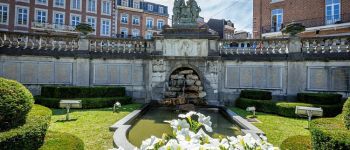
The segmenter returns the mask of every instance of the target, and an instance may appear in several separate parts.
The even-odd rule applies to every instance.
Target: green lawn
[[[300,119],[288,118],[270,114],[261,113],[257,113],[257,119],[262,122],[260,123],[254,123],[254,125],[263,131],[264,131],[270,143],[277,147],[278,146],[279,147],[286,138],[297,135],[310,135],[310,131],[306,129],[308,125],[308,124],[305,118],[304,119]],[[252,114],[241,109],[233,107],[229,108],[234,111],[236,113],[243,117],[248,117]]]
[[[44,146],[41,148],[47,150],[61,148],[62,145],[65,145],[66,141],[62,140],[58,140],[61,135],[57,133],[68,133],[68,135],[73,135],[82,141],[86,150],[95,150],[108,149],[113,148],[113,141],[112,137],[113,133],[109,131],[109,127],[117,121],[121,119],[134,110],[140,107],[140,104],[133,104],[129,105],[122,106],[120,113],[113,113],[111,108],[100,109],[78,110],[72,110],[70,116],[73,121],[66,122],[61,120],[65,119],[65,109],[52,109],[53,115],[51,120],[51,124],[49,128],[49,131],[46,137]]]

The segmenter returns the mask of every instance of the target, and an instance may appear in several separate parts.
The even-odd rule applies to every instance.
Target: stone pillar
[[[300,37],[296,36],[291,36],[289,40],[288,47],[289,53],[301,53],[302,51],[302,45]]]
[[[89,50],[89,40],[85,38],[80,38],[78,42],[78,46],[79,46],[78,50]]]

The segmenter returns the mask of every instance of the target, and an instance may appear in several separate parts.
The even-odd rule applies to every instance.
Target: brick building
[[[91,34],[101,37],[109,37],[114,34],[113,30],[115,13],[113,8],[114,2],[113,0],[9,0],[0,0],[0,30],[14,32],[42,32],[54,34],[78,34],[74,30],[76,25],[83,22],[91,24],[96,32]]]
[[[306,27],[306,31],[301,36],[315,36],[338,35],[350,34],[350,0],[254,0],[253,5],[253,32],[254,38],[269,37],[277,37],[283,35],[279,31],[285,25],[293,21],[302,23]]]
[[[148,39],[152,38],[153,34],[161,32],[163,26],[168,24],[168,7],[163,5],[147,2],[140,0],[117,0],[117,10],[118,14],[117,29],[117,35],[121,37],[135,37],[133,38],[142,37]]]

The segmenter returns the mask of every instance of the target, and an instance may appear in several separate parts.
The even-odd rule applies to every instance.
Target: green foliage
[[[51,110],[45,107],[37,105],[34,105],[30,112],[29,111],[28,116],[26,119],[26,123],[23,125],[4,132],[0,132],[0,145],[1,149],[6,150],[35,150],[39,148],[43,144],[46,133],[47,130],[49,126],[52,113]]]
[[[340,94],[322,93],[298,93],[297,96],[297,100],[300,102],[314,104],[328,105],[337,104],[341,104],[342,102],[342,95]]]
[[[257,111],[261,112],[279,114],[277,115],[288,117],[299,117],[295,114],[295,110],[296,106],[316,107],[320,107],[323,109],[325,118],[326,117],[333,117],[341,113],[341,111],[342,105],[338,104],[339,105],[320,105],[314,104],[300,103],[282,102],[278,102],[259,100],[255,100],[249,99],[241,98],[236,101],[236,106],[240,108],[245,109],[248,107],[255,106]]]
[[[42,97],[53,98],[94,98],[113,97],[121,97],[125,96],[125,88],[123,87],[67,87],[49,86],[45,86],[47,87],[42,87],[41,91],[41,95]]]
[[[271,100],[272,98],[272,93],[268,91],[252,90],[242,90],[240,94],[240,98],[256,99],[261,100]]]
[[[73,98],[77,100],[82,100],[82,105],[83,109],[99,108],[112,107],[117,101],[121,103],[122,105],[131,104],[132,102],[132,98],[130,97],[124,96],[126,97],[116,97],[98,98]],[[34,98],[36,99],[36,103],[50,108],[59,108],[59,104],[60,100],[63,100],[60,98],[48,98],[37,96]]]
[[[350,98],[349,98],[344,105],[343,110],[343,117],[346,128],[350,130]]]
[[[77,25],[75,30],[84,34],[85,35],[86,35],[95,31],[90,24],[83,23],[79,23],[81,24]]]
[[[296,135],[298,136],[293,136],[288,138],[283,141],[280,147],[281,150],[311,150],[312,148],[311,142],[311,138],[310,136],[300,135]]]
[[[300,23],[293,22],[291,23],[286,25],[286,27],[281,30],[282,32],[282,33],[286,34],[290,34],[291,36],[295,36],[295,35],[304,31],[305,31],[305,26],[304,26]]]
[[[32,108],[34,101],[33,97],[29,90],[21,84],[16,81],[12,80],[8,80],[3,78],[0,78],[0,131],[11,129],[21,125],[25,123],[26,117],[31,108]]]
[[[49,131],[46,136],[45,138],[45,142],[44,145],[38,150],[60,150],[58,149],[65,150],[84,150],[84,142],[79,138],[73,135],[68,133],[54,132]]]
[[[333,118],[324,118],[316,119],[311,122],[310,129],[312,136],[312,144],[314,149],[319,150],[349,150],[350,148],[350,134],[349,130],[346,129],[344,123],[340,117],[337,117]]]

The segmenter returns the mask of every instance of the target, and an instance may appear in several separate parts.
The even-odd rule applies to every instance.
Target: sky
[[[231,20],[235,25],[236,30],[242,30],[250,32],[252,32],[253,22],[252,20],[253,16],[253,0],[196,0],[201,8],[200,16],[205,18],[205,21],[207,21],[211,18],[218,19],[222,19]],[[170,16],[171,18],[173,6],[174,0],[147,0],[147,1],[161,4],[166,5],[168,6]]]

